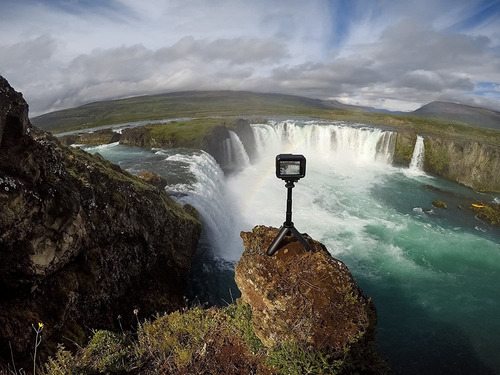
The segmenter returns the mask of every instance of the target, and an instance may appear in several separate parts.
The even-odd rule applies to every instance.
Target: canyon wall
[[[424,171],[464,185],[477,191],[492,192],[500,192],[500,147],[496,145],[480,143],[472,140],[442,137],[431,135],[424,135],[425,154]],[[413,132],[399,132],[397,136],[394,161],[401,164],[409,164],[412,156],[417,134]]]

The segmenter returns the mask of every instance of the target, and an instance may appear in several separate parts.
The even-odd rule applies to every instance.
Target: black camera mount
[[[267,250],[267,255],[272,256],[279,248],[279,246],[284,237],[291,234],[300,242],[307,251],[312,251],[309,244],[294,226],[294,224],[292,221],[292,190],[295,185],[296,180],[292,179],[287,179],[285,186],[287,189],[287,203],[286,220],[280,230],[278,234],[274,239]]]

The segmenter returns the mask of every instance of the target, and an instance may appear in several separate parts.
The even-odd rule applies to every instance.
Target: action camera
[[[277,177],[286,181],[297,181],[301,178],[305,177],[306,169],[306,159],[303,155],[285,154],[280,154],[276,156],[276,175]]]

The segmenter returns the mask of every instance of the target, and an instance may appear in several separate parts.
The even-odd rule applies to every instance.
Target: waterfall
[[[423,171],[424,159],[425,155],[424,144],[424,140],[422,136],[418,135],[417,134],[417,139],[415,144],[413,153],[411,161],[409,167],[410,170],[417,171]]]
[[[249,157],[245,149],[243,144],[237,134],[233,131],[229,131],[232,153],[232,159],[236,166],[243,169],[249,166],[250,162]]]
[[[297,124],[293,122],[280,122],[282,123],[260,124],[252,125],[256,141],[257,150],[260,155],[265,154],[265,150],[274,149],[277,154],[287,152],[300,152],[322,158],[334,159],[339,163],[352,164],[352,162],[359,163],[370,163],[375,162],[387,164],[392,163],[395,143],[395,133],[393,132],[365,126],[345,126],[344,124],[318,123]]]
[[[224,156],[224,161],[222,167],[226,171],[240,171],[244,169],[250,165],[250,161],[247,153],[245,149],[243,144],[236,133],[230,130],[229,131],[229,138],[226,138],[222,144]]]
[[[229,229],[234,227],[234,223],[238,221],[235,215],[227,189],[224,174],[215,159],[208,153],[202,151],[191,155],[177,154],[168,157],[166,161],[180,161],[186,164],[192,174],[196,179],[195,183],[189,182],[170,186],[166,189],[179,203],[192,205],[199,211],[203,227],[202,237],[200,241],[204,243],[206,247],[211,249],[215,255],[230,259],[231,255],[227,255],[227,250],[239,245],[241,241],[239,236],[233,234]]]

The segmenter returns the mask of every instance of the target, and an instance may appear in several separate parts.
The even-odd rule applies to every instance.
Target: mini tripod
[[[274,239],[267,250],[267,255],[272,256],[279,248],[281,242],[285,236],[291,233],[303,246],[307,251],[311,251],[311,248],[309,244],[294,226],[294,224],[292,221],[292,190],[294,186],[294,179],[286,180],[285,186],[287,189],[287,203],[286,220],[280,230],[278,234]]]

